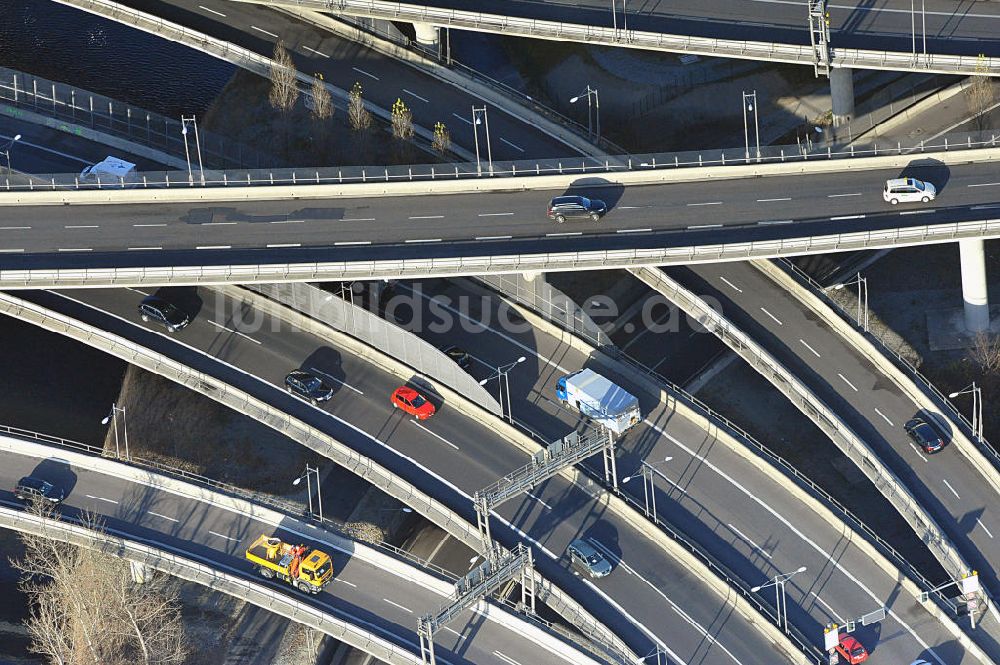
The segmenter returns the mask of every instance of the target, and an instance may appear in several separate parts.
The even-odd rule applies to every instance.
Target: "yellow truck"
[[[283,542],[280,538],[261,535],[246,549],[246,559],[256,565],[261,576],[268,579],[277,578],[294,586],[302,592],[317,594],[333,580],[333,566],[330,556],[319,550],[310,548],[303,544],[293,545]]]

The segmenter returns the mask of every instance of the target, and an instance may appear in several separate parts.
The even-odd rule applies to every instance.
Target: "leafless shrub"
[[[985,374],[997,374],[1000,369],[1000,336],[982,332],[976,334],[973,344],[969,351],[970,358],[979,366]]]
[[[365,107],[362,98],[362,88],[360,83],[356,82],[349,94],[349,99],[348,114],[351,127],[357,132],[363,132],[370,128],[372,124],[372,118],[371,114]]]
[[[283,46],[283,42],[279,41],[275,46],[270,71],[271,88],[269,94],[269,100],[272,106],[283,114],[286,114],[294,108],[299,96],[299,92],[295,66],[288,52]]]

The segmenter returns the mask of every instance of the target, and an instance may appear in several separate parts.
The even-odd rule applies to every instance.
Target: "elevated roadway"
[[[446,402],[429,422],[417,423],[390,407],[389,395],[401,382],[336,345],[266,316],[249,311],[239,303],[199,289],[200,310],[193,323],[172,339],[140,324],[134,308],[141,295],[129,290],[102,289],[73,292],[70,297],[42,292],[26,293],[31,299],[165,353],[211,374],[217,373],[334,436],[419,485],[427,478],[440,486],[432,493],[466,514],[472,513],[471,494],[526,463],[527,455],[492,430],[480,425]],[[774,663],[803,662],[783,655],[772,642],[774,638],[760,627],[761,616],[745,616],[646,533],[608,507],[603,492],[588,480],[573,482],[557,475],[528,495],[511,500],[494,512],[493,533],[502,540],[525,541],[535,549],[538,572],[563,588],[643,655],[661,643],[675,663],[756,663],[759,653],[770,653]],[[592,582],[573,576],[564,553],[569,542],[586,534],[601,539],[620,562],[614,574]],[[318,369],[339,387],[333,399],[317,408],[285,394],[281,384],[285,373],[300,366]]]
[[[669,410],[653,409],[642,431],[630,435],[619,464],[622,476],[644,456],[651,460],[666,450],[684,459],[680,491],[672,474],[681,467],[663,469],[671,479],[659,488],[662,510],[674,513],[677,500],[681,523],[751,583],[762,582],[789,558],[808,562],[818,577],[802,579],[802,589],[788,590],[792,599],[801,594],[803,610],[791,608],[794,623],[819,636],[820,627],[832,616],[849,616],[855,607],[886,604],[893,612],[877,647],[902,658],[923,655],[944,662],[976,662],[944,627],[906,596],[893,592],[898,583],[893,574],[884,577],[865,552],[849,544],[858,535],[816,519],[808,510],[798,515],[785,514],[774,506],[796,506],[780,480],[769,480],[692,423],[672,416]],[[288,324],[234,309],[235,303],[203,297],[198,318],[173,341],[158,335],[139,334],[145,343],[168,348],[182,342],[191,349],[177,351],[189,362],[199,362],[193,351],[202,351],[275,384],[292,366],[306,365],[326,370],[341,388],[325,409],[371,432],[395,450],[465,489],[476,489],[474,479],[514,468],[524,459],[494,435],[473,426],[445,403],[436,417],[419,427],[393,416],[384,399],[397,381],[360,364],[325,341],[289,328]],[[557,478],[498,512],[559,563],[566,533],[597,537],[617,565],[614,574],[591,585],[612,603],[664,639],[680,661],[758,663],[761,651],[742,633],[740,615],[704,608],[712,600],[694,580],[608,512],[596,508],[588,493]],[[558,375],[586,362],[586,357],[528,331],[517,344],[502,336],[481,335],[477,345],[468,345],[478,356],[498,365],[506,354],[523,353],[532,359],[511,375],[518,417],[522,417],[521,380],[543,383],[529,418],[544,436],[558,436],[574,426],[576,420],[544,399]],[[56,295],[31,294],[46,303],[128,335],[134,335],[136,293],[104,290],[75,292],[70,296],[85,307]],[[459,330],[469,327],[456,321],[451,341],[469,342]],[[736,634],[751,642],[733,646]],[[642,393],[645,406],[651,409],[649,392]],[[622,486],[641,495],[641,487]]]
[[[1000,170],[992,150],[905,156],[580,176],[537,176],[515,179],[284,187],[0,193],[0,248],[5,255],[0,287],[277,281],[370,277],[423,276],[686,263],[894,246],[1000,235]],[[572,220],[560,226],[544,217],[549,198],[569,192],[603,198],[612,209],[600,222]],[[940,189],[932,204],[889,206],[880,196],[885,180],[903,174],[926,178]]]
[[[413,655],[412,662],[420,662],[415,617],[435,611],[447,602],[448,584],[437,583],[429,573],[401,560],[387,567],[354,552],[349,541],[287,516],[277,525],[264,518],[265,509],[258,515],[236,509],[230,497],[174,480],[166,484],[156,473],[136,472],[103,459],[99,465],[66,463],[85,456],[28,442],[27,446],[3,435],[0,450],[0,504],[22,508],[10,490],[21,476],[37,474],[58,484],[68,493],[59,513],[73,518],[85,510],[102,519],[108,533],[158,547],[224,572],[264,584],[303,603],[349,622]],[[450,663],[510,665],[510,658],[520,663],[573,664],[580,662],[597,664],[587,656],[567,646],[553,648],[538,642],[522,620],[498,621],[476,611],[467,611],[435,640],[440,663]],[[243,556],[244,549],[261,533],[276,534],[290,541],[312,543],[327,550],[334,559],[335,581],[316,597],[298,592],[280,583],[263,581]]]

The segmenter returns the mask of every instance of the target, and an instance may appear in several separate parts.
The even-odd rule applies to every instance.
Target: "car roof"
[[[155,295],[146,296],[142,301],[143,304],[159,305],[169,304],[169,302],[163,298]]]
[[[397,394],[403,397],[410,398],[414,397],[420,394],[419,392],[414,389],[407,386],[400,386],[396,391]]]
[[[898,178],[887,180],[886,185],[890,187],[897,186],[906,186],[912,183],[917,182],[912,178]]]
[[[848,648],[853,648],[857,646],[861,646],[857,639],[851,635],[845,634],[840,637],[840,643],[843,647]]]
[[[576,550],[581,554],[585,556],[588,556],[592,554],[599,554],[595,547],[584,539],[576,539],[570,543],[570,547]]]
[[[24,486],[29,488],[38,489],[44,488],[49,483],[39,478],[30,476],[26,476],[19,479],[18,485]]]
[[[317,378],[312,374],[301,369],[297,369],[290,372],[287,376],[301,379],[308,378]]]
[[[579,196],[564,196],[553,198],[551,202],[553,205],[568,204],[572,203],[581,204],[586,200],[585,197]]]

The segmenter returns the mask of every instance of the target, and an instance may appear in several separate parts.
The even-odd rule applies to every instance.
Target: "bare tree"
[[[299,97],[299,92],[295,66],[288,52],[283,46],[283,42],[279,41],[275,46],[270,70],[271,88],[269,94],[269,100],[272,106],[284,115],[293,109]]]
[[[995,91],[992,80],[989,75],[989,70],[984,57],[981,53],[978,60],[975,75],[971,77],[970,85],[965,90],[966,99],[969,111],[973,114],[977,129],[981,130],[986,129],[987,122],[986,113],[994,103],[995,97]]]
[[[364,105],[362,98],[362,88],[360,83],[356,81],[349,94],[349,101],[348,114],[350,124],[354,131],[363,133],[372,126],[372,118],[371,114]]]
[[[443,155],[449,151],[451,142],[450,133],[445,124],[441,122],[437,122],[434,127],[434,136],[432,142],[432,148],[439,153]]]
[[[186,651],[176,588],[165,575],[154,575],[143,584],[137,584],[132,580],[129,562],[102,551],[95,541],[95,548],[80,547],[32,534],[22,534],[23,551],[12,563],[23,574],[20,586],[31,598],[31,611],[26,623],[32,639],[31,649],[54,665],[178,665],[184,661]],[[100,521],[84,514],[84,525],[96,531],[101,529]],[[43,516],[48,508],[34,505],[31,510]]]
[[[329,135],[329,121],[334,112],[334,108],[331,95],[324,82],[321,74],[317,74],[313,81],[310,92],[312,103],[311,116],[315,122],[318,147],[321,155],[325,150]]]
[[[977,333],[972,347],[969,352],[971,359],[982,368],[983,372],[988,375],[997,373],[1000,369],[1000,336],[982,332]]]
[[[402,141],[408,141],[412,139],[414,135],[414,130],[412,112],[399,97],[391,108],[391,126],[393,135],[398,139]]]

